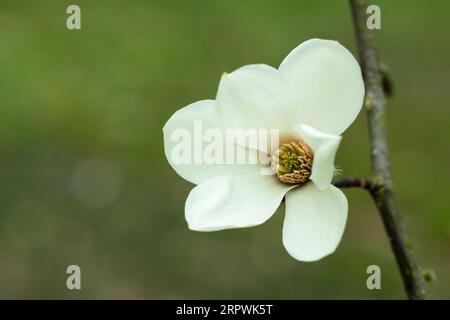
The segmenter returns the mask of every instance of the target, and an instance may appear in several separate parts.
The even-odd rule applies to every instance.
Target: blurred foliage
[[[347,190],[351,210],[343,240],[336,253],[316,263],[299,263],[288,256],[281,243],[282,208],[268,223],[254,228],[210,233],[196,233],[188,230],[184,218],[184,202],[192,185],[178,177],[166,162],[163,152],[162,127],[172,113],[191,102],[214,97],[221,74],[245,64],[262,62],[276,66],[299,43],[313,37],[336,39],[356,54],[350,11],[346,1],[165,1],[161,0],[35,1],[5,1],[0,4],[0,201],[0,298],[405,298],[397,268],[379,217],[366,193],[359,190]],[[448,40],[450,2],[446,1],[386,1],[370,1],[382,7],[382,29],[376,33],[380,56],[389,67],[395,87],[395,95],[388,103],[389,132],[396,188],[419,262],[435,270],[438,280],[429,286],[433,298],[450,298],[450,205],[448,199],[450,175],[449,92],[450,46]],[[370,168],[365,118],[363,113],[345,135],[337,160],[345,175],[368,175]],[[77,263],[82,269],[82,290],[77,292],[66,290],[66,266]],[[67,5],[79,4],[82,11],[82,31],[68,31],[65,26]],[[370,291],[366,288],[366,267],[373,263],[382,268],[382,290]]]

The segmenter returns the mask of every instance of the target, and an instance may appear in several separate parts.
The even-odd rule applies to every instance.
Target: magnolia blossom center
[[[280,148],[273,154],[271,161],[271,167],[277,175],[280,181],[289,184],[296,184],[301,185],[306,183],[310,177],[313,160],[313,152],[310,146],[300,139],[299,141],[291,141],[282,144]]]

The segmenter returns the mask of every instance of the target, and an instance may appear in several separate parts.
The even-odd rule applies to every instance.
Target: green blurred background
[[[0,1],[0,298],[302,298],[404,298],[400,277],[379,217],[368,195],[360,190],[346,190],[350,203],[348,226],[336,253],[316,263],[299,263],[286,254],[281,242],[282,208],[268,223],[254,228],[210,233],[188,231],[184,218],[184,203],[192,185],[179,177],[167,164],[163,151],[162,126],[175,111],[193,101],[214,97],[221,74],[245,64],[262,62],[275,66],[300,42],[315,37],[338,40],[355,54],[355,41],[347,1],[157,1],[119,0],[73,1]],[[395,86],[395,94],[387,105],[394,177],[398,196],[420,265],[435,269],[437,281],[429,285],[432,298],[450,298],[450,203],[448,199],[450,172],[449,97],[450,44],[448,40],[450,1],[389,1],[370,1],[382,8],[382,29],[376,33],[380,56],[388,64]],[[345,135],[336,161],[346,175],[368,175],[370,169],[366,119],[363,113]],[[68,31],[65,26],[67,6],[73,2],[81,7],[82,31]],[[82,271],[82,291],[69,291],[66,287],[66,266],[78,264]],[[380,265],[382,272],[382,290],[369,291],[366,287],[366,267],[372,264]]]

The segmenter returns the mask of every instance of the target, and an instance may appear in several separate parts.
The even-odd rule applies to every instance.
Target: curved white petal
[[[178,174],[185,179],[193,183],[198,184],[213,176],[224,174],[228,175],[243,174],[251,172],[258,172],[259,166],[255,160],[250,165],[250,158],[258,159],[255,150],[245,150],[241,147],[227,145],[222,131],[218,129],[217,118],[217,110],[214,100],[203,100],[191,104],[179,110],[168,120],[163,129],[165,154],[169,163]],[[236,164],[236,161],[227,161],[227,146],[237,155],[239,151],[245,153],[246,157],[243,162],[245,164]],[[211,152],[212,156],[207,152],[216,140],[216,150],[222,150],[222,154]]]
[[[191,230],[202,231],[213,231],[234,228],[239,228],[255,226],[263,223],[271,217],[280,204],[286,192],[293,187],[282,183],[274,176],[265,176],[257,174],[248,174],[241,176],[218,176],[207,180],[193,189],[189,195],[185,207],[185,215],[188,225]]]
[[[328,188],[333,178],[334,170],[334,164],[335,156],[341,140],[341,136],[338,136],[325,133],[319,131],[314,128],[307,125],[300,125],[295,128],[305,142],[312,148],[314,155],[310,179],[321,190]]]
[[[283,226],[283,244],[290,255],[296,259],[302,261],[316,261],[334,252],[342,237],[346,222],[348,210],[348,205],[347,200],[342,191],[333,186],[321,191],[312,183],[309,183],[304,186],[290,191],[286,196],[286,214]]]
[[[336,41],[312,39],[301,44],[286,57],[280,65],[279,70],[295,86],[299,105],[299,122],[310,125],[321,131],[334,134],[340,134],[354,121],[362,107],[365,89],[359,64],[350,52]]]
[[[244,66],[229,74],[224,74],[221,79],[219,86],[216,100],[218,107],[220,123],[223,128],[262,129],[269,129],[290,130],[296,123],[296,114],[297,114],[295,97],[289,81],[286,81],[275,68],[262,64]]]

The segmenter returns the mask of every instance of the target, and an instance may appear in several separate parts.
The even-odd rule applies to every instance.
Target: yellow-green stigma
[[[271,164],[272,168],[277,175],[280,181],[289,184],[305,184],[308,180],[311,174],[311,171],[313,159],[313,152],[309,145],[302,141],[292,141],[283,144],[275,153],[272,157],[272,161]]]

